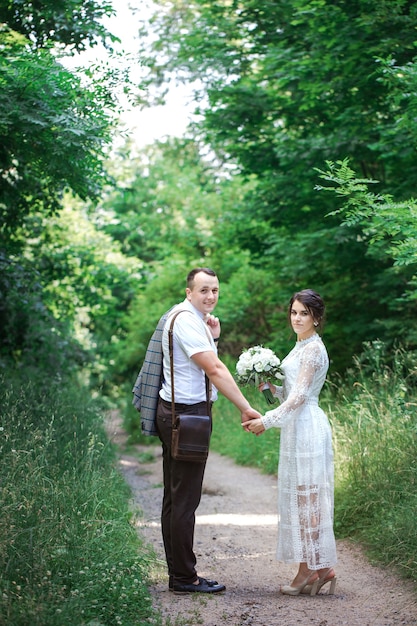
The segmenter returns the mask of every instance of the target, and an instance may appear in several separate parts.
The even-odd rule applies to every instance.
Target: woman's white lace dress
[[[334,487],[334,473],[331,428],[326,415],[318,405],[318,398],[326,377],[329,363],[326,349],[319,335],[315,334],[309,338],[298,342],[281,364],[284,375],[283,387],[278,388],[276,394],[282,401],[279,407],[266,413],[262,420],[266,429],[273,427],[281,427],[278,473],[278,538],[277,559],[287,563],[297,563],[306,562],[311,570],[334,566],[337,560],[335,539],[333,529]]]

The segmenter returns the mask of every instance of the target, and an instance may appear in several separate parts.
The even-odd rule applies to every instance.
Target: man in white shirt
[[[195,513],[200,501],[205,467],[205,462],[178,461],[171,458],[171,442],[172,420],[170,362],[168,343],[168,330],[172,315],[179,310],[186,311],[176,317],[173,331],[174,377],[174,396],[176,414],[182,413],[207,415],[205,374],[209,378],[211,385],[211,401],[209,407],[211,415],[211,402],[217,398],[217,389],[240,410],[242,423],[261,416],[250,405],[239,389],[232,375],[217,355],[217,344],[221,331],[219,321],[212,313],[218,301],[219,293],[219,281],[214,271],[208,268],[196,268],[190,272],[187,278],[186,299],[172,310],[165,325],[162,339],[164,380],[157,409],[157,429],[163,448],[164,493],[161,518],[163,539],[169,575],[169,589],[178,594],[195,592],[206,593],[217,593],[225,590],[225,585],[197,576],[196,559],[193,549]]]

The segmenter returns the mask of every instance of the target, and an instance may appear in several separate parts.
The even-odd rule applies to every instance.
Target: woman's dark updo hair
[[[318,328],[323,326],[325,313],[325,305],[323,300],[318,293],[310,289],[306,289],[298,292],[293,295],[290,301],[288,311],[288,320],[291,321],[291,310],[294,302],[297,301],[301,302],[309,312]]]

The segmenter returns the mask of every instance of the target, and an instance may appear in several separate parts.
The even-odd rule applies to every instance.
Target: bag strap
[[[168,333],[169,343],[170,370],[171,376],[171,399],[172,421],[173,428],[176,420],[175,411],[174,384],[174,378],[173,355],[173,328],[176,317],[185,310],[181,310],[173,315]],[[207,406],[207,414],[210,415],[210,409],[209,404],[210,400],[209,379],[205,373],[206,398]]]

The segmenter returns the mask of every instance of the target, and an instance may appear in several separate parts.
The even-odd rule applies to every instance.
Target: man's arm
[[[213,351],[205,351],[193,355],[192,360],[202,369],[203,369],[214,386],[230,401],[237,407],[241,414],[241,419],[242,423],[261,416],[259,412],[253,409],[238,387],[233,377],[226,366],[222,362]]]

